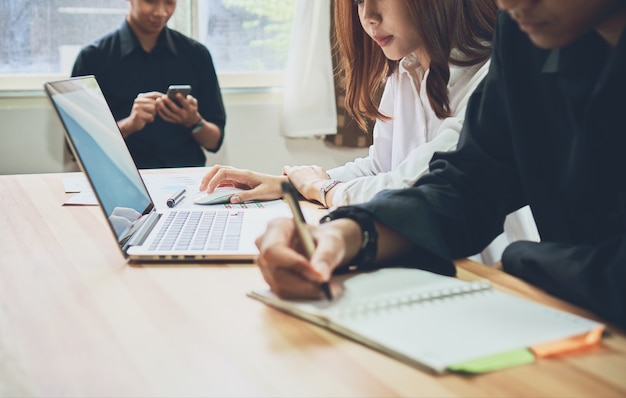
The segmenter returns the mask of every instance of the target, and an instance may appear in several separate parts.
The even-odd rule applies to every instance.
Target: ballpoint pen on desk
[[[298,234],[306,252],[307,257],[311,258],[315,249],[315,244],[312,236],[307,228],[307,225],[297,199],[297,192],[291,183],[285,182],[281,184],[281,187],[285,198],[293,214],[294,221],[296,228]],[[332,295],[329,283],[327,282],[322,282],[319,286],[328,300],[332,300]]]
[[[167,199],[166,203],[168,207],[172,208],[176,206],[184,197],[186,191],[184,188],[179,190],[175,193],[169,198]]]

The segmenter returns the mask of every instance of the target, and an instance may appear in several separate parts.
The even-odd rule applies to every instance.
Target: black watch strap
[[[351,263],[353,265],[360,269],[373,268],[377,253],[377,248],[378,234],[375,226],[374,219],[368,212],[357,207],[346,206],[337,208],[336,210],[323,217],[319,222],[322,223],[342,218],[348,218],[354,221],[359,225],[362,232],[362,243],[358,253]]]

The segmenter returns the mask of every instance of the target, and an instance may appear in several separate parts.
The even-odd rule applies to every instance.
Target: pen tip
[[[321,283],[320,287],[324,294],[327,300],[332,300],[332,293],[330,287],[330,283],[328,282],[325,282]]]

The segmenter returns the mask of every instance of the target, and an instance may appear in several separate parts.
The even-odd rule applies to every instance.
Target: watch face
[[[192,133],[196,133],[198,132],[202,129],[203,125],[203,119],[199,119],[201,120],[192,128]]]
[[[331,190],[337,183],[338,185],[339,181],[335,179],[333,179],[326,182],[321,186],[320,191],[320,195],[321,199],[319,200],[322,205],[327,208],[328,206],[326,202],[326,196],[327,192]]]
[[[322,188],[324,193],[326,193],[331,189],[337,184],[340,183],[338,182],[340,181],[332,179],[334,180],[329,180],[329,181],[323,184]]]

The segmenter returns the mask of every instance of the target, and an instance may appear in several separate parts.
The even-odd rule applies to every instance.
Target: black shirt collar
[[[144,51],[139,41],[126,20],[125,19],[119,30],[120,38],[121,57],[123,58],[136,50],[139,51]],[[167,50],[171,52],[172,54],[177,55],[177,49],[170,29],[166,26],[161,32],[157,41],[157,43],[153,51]]]
[[[624,79],[626,67],[626,28],[622,33],[622,34],[617,44],[611,53],[608,59],[608,62],[598,80],[596,87],[596,91],[608,84],[617,84],[616,79]]]
[[[595,31],[589,33],[568,46],[550,51],[544,63],[542,70],[543,74],[552,74],[558,76],[559,85],[564,91],[573,95],[589,95],[593,87],[593,93],[600,91],[616,77],[621,75],[626,68],[626,29],[622,34],[615,48],[609,54],[607,44]]]
[[[543,74],[551,74],[556,76],[558,84],[561,90],[569,95],[576,96],[588,95],[592,86],[598,81],[598,77],[606,64],[607,55],[606,42],[594,31],[587,34],[565,47],[553,50],[549,52],[542,69]]]

